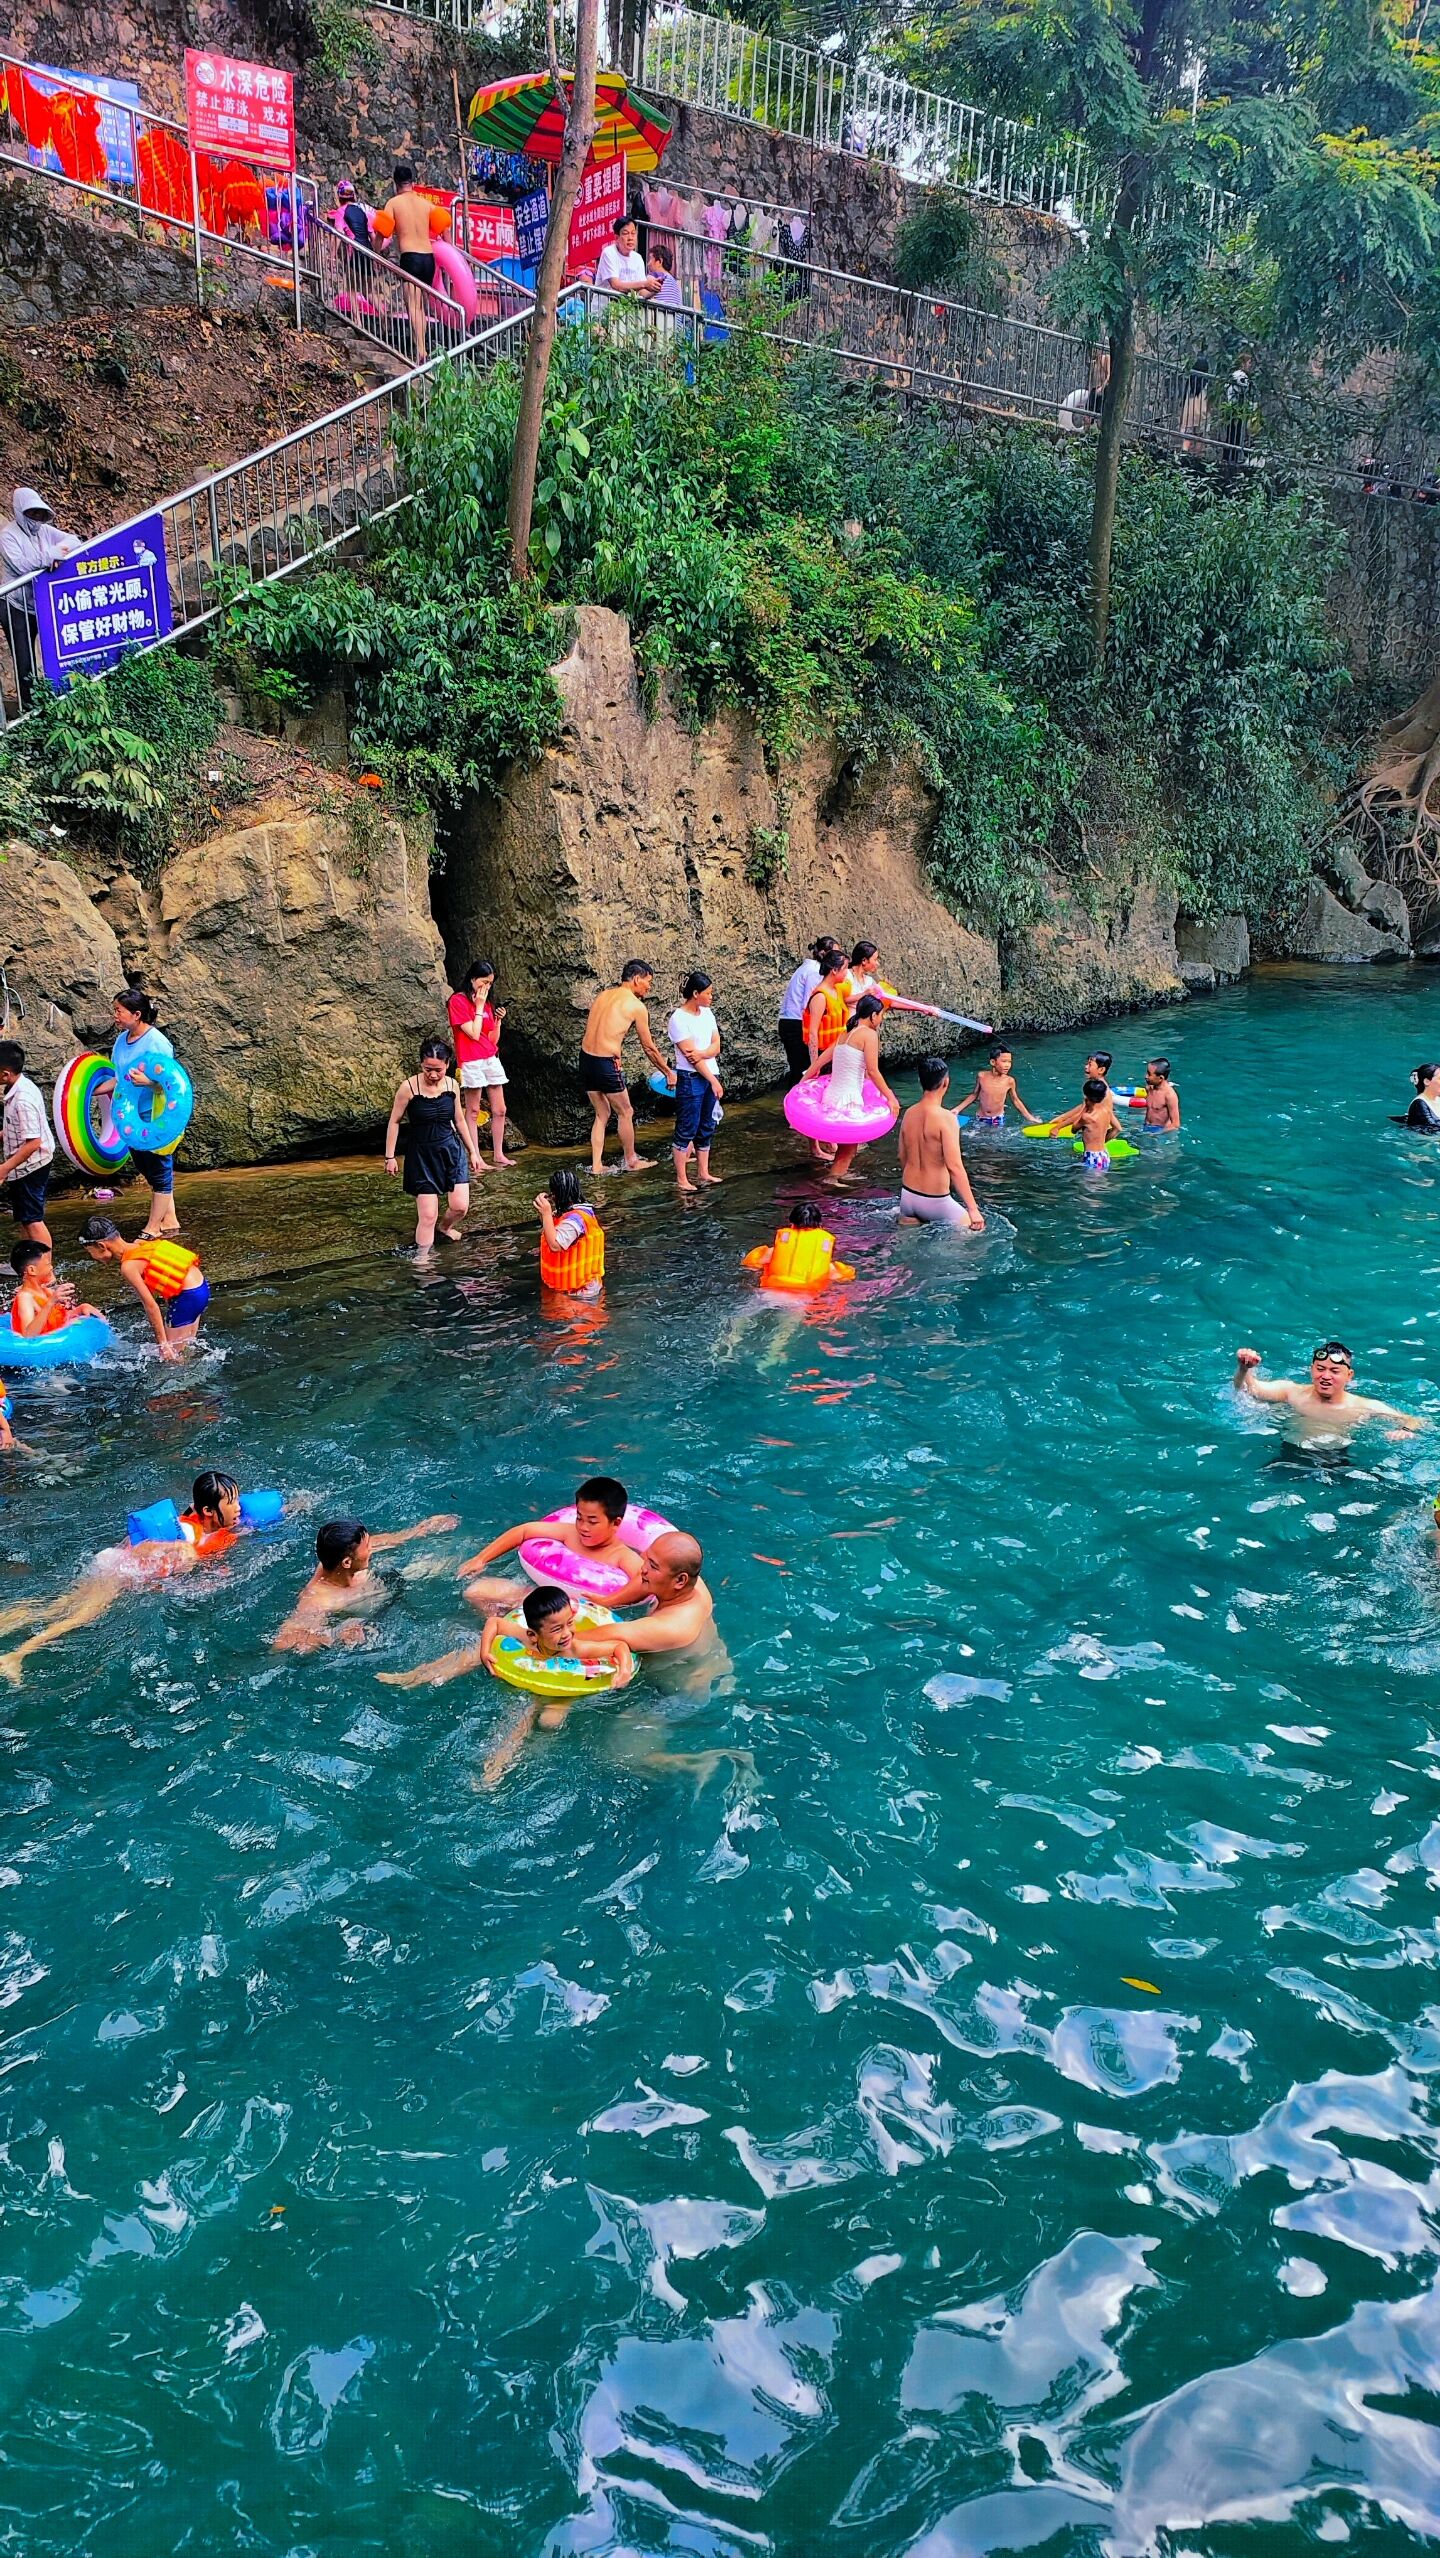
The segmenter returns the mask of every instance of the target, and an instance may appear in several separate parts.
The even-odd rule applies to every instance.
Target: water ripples
[[[1424,1367],[1434,1176],[1404,1143],[1376,1145],[1373,1097],[1315,1123],[1266,1096],[1321,1085],[1337,1037],[1403,1080],[1422,995],[1404,990],[1256,988],[1165,1025],[1192,1124],[1183,1144],[1088,1186],[1041,1147],[977,1147],[976,1178],[996,1212],[981,1249],[895,1234],[877,1196],[838,1209],[856,1288],[807,1314],[758,1306],[738,1257],[768,1229],[772,1182],[739,1175],[695,1217],[616,1185],[609,1303],[575,1324],[536,1325],[528,1240],[503,1236],[428,1274],[364,1262],[241,1293],[201,1374],[116,1373],[86,1402],[37,1392],[22,1416],[43,1455],[5,1511],[0,1602],[73,1571],[122,1509],[216,1460],[302,1497],[297,1523],[207,1583],[129,1599],[8,1697],[0,1750],[0,2337],[7,2366],[0,2551],[133,2558],[152,2550],[549,2558],[952,2558],[1024,2549],[1108,2558],[1226,2558],[1348,2540],[1385,2553],[1439,2534],[1440,1745],[1431,1726],[1440,1608],[1429,1508],[1440,1456],[1425,1440],[1292,1455],[1224,1389],[1234,1342],[1258,1336],[1278,1367],[1338,1323],[1381,1393],[1440,1417]],[[357,1508],[383,1527],[454,1507],[469,1545],[603,1465],[703,1534],[729,1655],[717,1676],[657,1681],[531,1745],[496,1795],[479,1785],[497,1711],[483,1684],[405,1694],[374,1680],[457,1639],[449,1570],[398,1568],[365,1648],[300,1664],[267,1654],[315,1518]],[[1036,1043],[1028,1084],[1064,1086],[1084,1042]]]

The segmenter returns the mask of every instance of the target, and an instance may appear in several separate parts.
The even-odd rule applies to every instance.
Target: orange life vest
[[[542,1234],[540,1245],[540,1268],[543,1287],[557,1291],[576,1291],[604,1277],[605,1264],[604,1232],[592,1208],[585,1204],[577,1209],[565,1211],[565,1215],[582,1215],[586,1229],[578,1240],[563,1250],[553,1249]]]
[[[192,1509],[179,1514],[181,1526],[188,1544],[201,1554],[217,1554],[226,1550],[237,1541],[238,1531],[224,1528],[204,1528],[198,1513]]]
[[[200,1268],[199,1258],[195,1253],[163,1237],[137,1240],[122,1256],[122,1268],[129,1268],[138,1263],[143,1277],[157,1301],[170,1301],[182,1294],[191,1282],[191,1274]]]
[[[745,1256],[745,1265],[762,1271],[762,1286],[800,1292],[822,1287],[832,1278],[851,1280],[855,1275],[851,1266],[834,1258],[834,1237],[824,1229],[783,1227],[777,1234],[771,1248],[759,1247]]]
[[[69,1309],[62,1303],[53,1301],[38,1334],[31,1333],[28,1337],[34,1338],[42,1337],[63,1327],[70,1318]],[[22,1287],[17,1290],[11,1304],[11,1323],[13,1331],[25,1338],[19,1314],[19,1297],[23,1292],[38,1296],[44,1293],[36,1287],[27,1291]]]
[[[820,1020],[817,1037],[817,1055],[824,1055],[836,1044],[846,1028],[849,1009],[846,992],[823,984],[816,991],[820,993],[824,1007]]]

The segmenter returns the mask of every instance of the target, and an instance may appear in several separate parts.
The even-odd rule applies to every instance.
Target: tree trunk
[[[1097,669],[1103,668],[1110,615],[1111,566],[1122,438],[1134,370],[1135,348],[1135,311],[1133,295],[1127,287],[1120,314],[1109,335],[1110,370],[1103,401],[1096,451],[1089,546],[1090,605],[1093,660]]]
[[[529,551],[541,427],[572,216],[594,137],[599,0],[578,0],[576,60],[562,155],[557,172],[527,343],[519,412],[512,455],[507,511],[512,575],[521,582],[530,575]],[[556,75],[552,8],[550,15],[551,76]]]

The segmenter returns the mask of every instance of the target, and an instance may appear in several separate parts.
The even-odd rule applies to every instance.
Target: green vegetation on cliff
[[[1324,796],[1327,733],[1342,680],[1322,609],[1332,543],[1319,508],[1248,482],[1230,488],[1134,454],[1124,460],[1108,660],[1097,674],[1085,627],[1093,453],[1088,442],[1014,431],[961,440],[937,417],[907,415],[890,396],[848,388],[824,355],[791,361],[746,327],[695,363],[561,333],[542,440],[534,526],[535,576],[522,593],[508,579],[504,501],[519,387],[515,370],[442,372],[404,455],[414,501],[375,530],[363,559],[246,591],[222,615],[216,654],[250,696],[293,709],[340,678],[347,689],[353,754],[405,797],[443,813],[546,745],[562,716],[551,669],[564,644],[568,606],[597,602],[627,614],[644,683],[697,722],[732,704],[752,716],[776,774],[810,737],[832,736],[852,776],[880,757],[910,757],[936,795],[929,863],[937,890],[958,914],[1007,931],[1037,915],[1056,871],[1084,894],[1119,860],[1175,879],[1188,911],[1274,911],[1301,876]],[[204,671],[167,651],[46,704],[0,761],[0,805],[37,841],[58,821],[149,869],[166,855],[209,768],[217,714]],[[785,859],[781,831],[750,863],[761,884]]]
[[[1304,869],[1304,839],[1318,810],[1325,729],[1340,678],[1321,609],[1330,542],[1317,509],[1253,486],[1225,493],[1169,466],[1126,457],[1109,665],[1095,676],[1084,630],[1091,458],[1088,448],[1020,433],[961,443],[940,423],[844,386],[825,357],[788,362],[756,332],[740,330],[693,368],[562,335],[540,453],[534,539],[538,606],[515,594],[504,573],[505,489],[519,384],[513,370],[443,375],[407,458],[417,500],[386,528],[362,572],[330,567],[240,599],[228,617],[224,646],[309,684],[348,670],[357,754],[440,807],[542,745],[556,727],[554,605],[600,602],[628,614],[643,676],[698,721],[729,702],[751,713],[777,770],[808,735],[830,732],[856,767],[885,754],[912,755],[938,798],[931,862],[938,889],[957,910],[1013,927],[1039,910],[1047,867],[1098,880],[1117,841],[1177,878],[1189,909],[1270,908]]]

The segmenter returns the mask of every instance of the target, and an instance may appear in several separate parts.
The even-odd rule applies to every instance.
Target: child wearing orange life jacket
[[[605,1264],[604,1232],[592,1206],[584,1200],[579,1176],[572,1167],[563,1167],[551,1174],[547,1193],[537,1194],[534,1203],[541,1225],[540,1258],[541,1283],[546,1289],[585,1298],[598,1297],[603,1283]]]
[[[76,1303],[73,1285],[55,1280],[51,1246],[28,1240],[14,1245],[10,1262],[19,1284],[11,1301],[11,1329],[23,1338],[34,1339],[58,1330],[73,1319],[98,1313],[92,1305]]]
[[[851,1280],[855,1275],[854,1268],[834,1257],[834,1237],[821,1225],[819,1208],[813,1201],[801,1200],[795,1205],[789,1225],[780,1228],[771,1247],[757,1247],[744,1257],[744,1266],[759,1269],[762,1287],[799,1293],[823,1287],[830,1279]]]
[[[80,1231],[79,1242],[92,1261],[118,1263],[122,1277],[138,1297],[154,1333],[159,1357],[166,1362],[179,1361],[182,1348],[193,1342],[211,1294],[198,1256],[168,1235],[139,1238],[128,1244],[112,1218],[92,1216]]]

